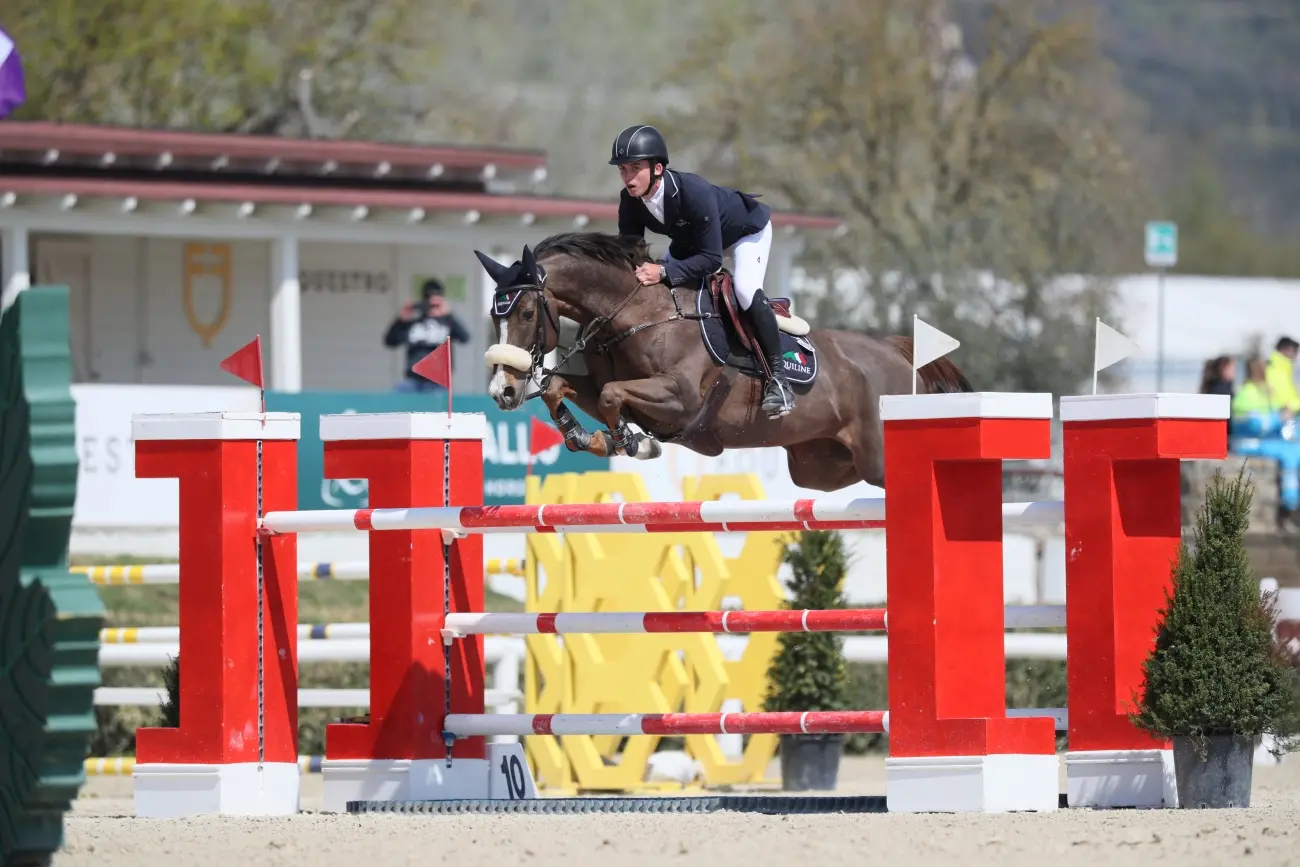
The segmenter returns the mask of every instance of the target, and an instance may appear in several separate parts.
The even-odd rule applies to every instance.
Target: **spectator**
[[[1203,371],[1200,392],[1204,394],[1227,395],[1232,402],[1235,391],[1236,367],[1234,359],[1230,356],[1221,355],[1206,362]],[[1231,419],[1228,423],[1229,433],[1231,430]]]
[[[1283,413],[1283,418],[1291,418],[1300,408],[1300,395],[1297,391],[1294,379],[1294,362],[1300,349],[1300,343],[1287,336],[1283,336],[1279,340],[1267,363],[1266,378],[1272,402],[1272,408]]]
[[[401,312],[390,325],[384,338],[385,346],[392,348],[406,346],[406,373],[393,390],[404,393],[444,391],[443,387],[411,371],[412,367],[450,338],[457,343],[467,343],[471,336],[450,308],[444,296],[444,286],[436,279],[428,279],[422,287],[423,300],[419,302],[409,301],[405,303]]]
[[[1279,408],[1279,403],[1272,391],[1272,360],[1268,366],[1257,357],[1247,362],[1247,378],[1232,400],[1229,449],[1235,454],[1259,456],[1275,460],[1279,467],[1279,528],[1287,528],[1300,514],[1300,443],[1295,441],[1294,432],[1288,421],[1290,413]]]
[[[1233,396],[1236,376],[1236,367],[1234,359],[1230,356],[1221,355],[1206,362],[1203,371],[1200,393]]]
[[[1232,398],[1231,411],[1234,420],[1253,414],[1269,414],[1273,408],[1267,381],[1267,368],[1260,358],[1251,358],[1246,365],[1246,380]]]

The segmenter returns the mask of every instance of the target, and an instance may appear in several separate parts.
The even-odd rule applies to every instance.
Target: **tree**
[[[154,127],[331,137],[360,133],[392,135],[393,115],[420,111],[407,86],[429,64],[433,23],[421,0],[112,0],[92,4],[78,0],[8,0],[5,22],[23,54],[30,99],[15,118]]]
[[[763,705],[766,711],[795,711],[844,710],[847,704],[849,680],[843,650],[843,637],[831,632],[789,632],[778,636],[778,649],[768,668],[769,688]],[[836,531],[803,530],[785,547],[782,560],[791,567],[790,598],[782,607],[791,610],[827,610],[846,607],[842,590],[848,567],[848,556],[842,535]]]
[[[1277,611],[1272,600],[1261,600],[1258,579],[1252,570],[1243,537],[1250,521],[1252,490],[1243,465],[1236,478],[1228,482],[1217,472],[1195,521],[1194,552],[1183,542],[1174,568],[1172,593],[1167,592],[1154,647],[1145,661],[1143,685],[1130,718],[1141,729],[1161,738],[1189,737],[1204,762],[1210,736],[1275,734],[1281,752],[1300,746],[1300,695],[1286,653],[1275,637]]]
[[[1116,324],[1105,277],[1132,262],[1141,229],[1132,209],[1142,203],[1141,188],[1124,142],[1129,107],[1099,52],[1093,22],[1084,12],[1062,12],[1047,0],[990,0],[977,6],[936,0],[813,0],[798,4],[769,4],[737,17],[723,4],[688,55],[708,64],[713,85],[699,90],[697,103],[662,119],[677,140],[695,142],[694,164],[788,207],[843,215],[849,231],[820,250],[824,283],[811,313],[815,319],[865,328],[907,331],[914,311],[964,341],[962,363],[979,388],[1072,391],[1089,375],[1094,315]],[[966,37],[954,22],[956,11],[967,17]],[[832,263],[852,271],[834,274]]]

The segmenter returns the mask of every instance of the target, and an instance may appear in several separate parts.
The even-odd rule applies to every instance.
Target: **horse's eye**
[[[524,321],[532,321],[535,316],[535,311],[530,308],[521,311],[521,315]]]

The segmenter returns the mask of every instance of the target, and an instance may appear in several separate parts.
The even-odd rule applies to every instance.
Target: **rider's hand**
[[[642,285],[652,285],[660,282],[661,278],[661,266],[655,262],[647,262],[638,266],[635,273],[638,279]]]

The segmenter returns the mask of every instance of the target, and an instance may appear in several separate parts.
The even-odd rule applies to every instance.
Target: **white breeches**
[[[763,287],[772,239],[772,226],[770,221],[760,232],[740,238],[732,247],[724,251],[724,256],[730,254],[734,261],[732,271],[735,294],[742,310],[749,310],[757,291]]]
[[[735,293],[740,306],[744,311],[749,309],[758,290],[762,289],[772,240],[772,226],[770,220],[759,233],[743,237],[734,244],[730,251],[734,259],[733,278]]]

